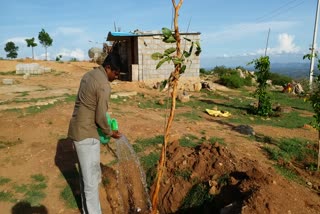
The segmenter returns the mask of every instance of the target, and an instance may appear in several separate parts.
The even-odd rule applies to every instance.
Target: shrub
[[[252,77],[248,76],[244,78],[241,78],[240,75],[236,70],[233,70],[229,72],[224,74],[220,77],[220,81],[219,81],[221,84],[231,88],[240,88],[246,85],[247,86],[251,86],[252,84]]]
[[[213,73],[218,75],[219,77],[223,76],[223,75],[231,72],[234,71],[232,68],[227,68],[224,66],[216,66],[212,71]]]
[[[272,73],[271,71],[269,78],[271,81],[272,79],[272,84],[274,85],[278,85],[282,86],[290,82],[292,82],[292,78],[287,76],[276,73]]]

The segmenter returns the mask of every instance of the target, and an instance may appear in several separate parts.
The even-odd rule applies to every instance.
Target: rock
[[[128,92],[118,92],[113,95],[117,95],[119,97],[125,97],[136,96],[137,94],[137,92],[135,91],[132,91]]]
[[[202,88],[202,86],[201,82],[197,82],[199,83],[196,83],[192,86],[194,86],[194,91],[199,92]]]
[[[236,127],[232,129],[242,134],[249,135],[250,135],[254,136],[255,134],[255,133],[252,127],[248,125],[238,125],[240,126],[236,126]]]
[[[23,75],[23,79],[29,79],[30,75],[28,72],[27,74],[25,74]]]
[[[158,99],[158,104],[162,106],[163,105],[166,103],[162,100],[164,99],[160,99],[159,101]]]
[[[209,191],[210,196],[211,195],[215,195],[218,191],[217,192],[217,187],[216,186],[212,186]]]
[[[12,85],[14,82],[14,80],[12,79],[3,79],[2,82],[4,85]]]
[[[191,101],[190,100],[190,95],[189,95],[184,92],[182,93],[180,93],[177,98],[179,98],[177,99],[183,103]]]
[[[111,94],[110,98],[113,99],[117,99],[118,97],[119,96],[115,94]]]

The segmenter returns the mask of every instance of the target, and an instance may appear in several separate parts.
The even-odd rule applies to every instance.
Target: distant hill
[[[297,63],[293,62],[291,63],[271,63],[270,70],[273,73],[277,73],[291,77],[294,79],[309,78],[310,67],[310,63]],[[247,67],[243,67],[248,70],[253,71],[255,70],[253,66],[245,66]],[[315,65],[314,75],[319,75],[319,70],[318,70]],[[212,67],[210,68],[206,68],[204,69],[209,70],[213,69]],[[234,66],[230,66],[231,67],[231,68],[235,68]],[[228,68],[229,66],[225,66],[226,67]]]
[[[310,67],[310,63],[271,63],[270,70],[271,72],[276,73],[277,73],[291,77],[295,79],[304,78],[309,78]],[[319,71],[318,71],[315,66],[315,74],[319,74]],[[254,68],[252,67],[247,67],[248,70],[254,70]]]
[[[274,73],[277,73],[292,77],[293,78],[300,78],[309,77],[310,67],[310,63],[272,63],[270,67],[270,71]]]

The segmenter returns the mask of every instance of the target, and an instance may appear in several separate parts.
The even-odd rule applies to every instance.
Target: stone
[[[4,85],[12,85],[14,82],[14,80],[12,79],[3,79],[2,82]]]
[[[202,86],[201,82],[197,82],[199,83],[196,83],[192,86],[194,86],[194,90],[195,92],[199,92],[202,88]]]

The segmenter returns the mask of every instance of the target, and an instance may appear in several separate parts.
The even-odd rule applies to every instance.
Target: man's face
[[[120,74],[120,70],[110,70],[112,69],[108,66],[106,67],[106,71],[109,81],[111,82],[116,79],[118,79]]]

